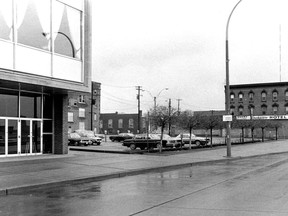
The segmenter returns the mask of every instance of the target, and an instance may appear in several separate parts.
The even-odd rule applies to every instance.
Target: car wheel
[[[198,139],[195,143],[197,147],[201,146],[201,143]]]
[[[113,139],[109,139],[113,142],[116,140]]]
[[[159,149],[161,148],[161,144],[159,143],[157,143],[156,148]]]
[[[74,146],[77,146],[78,144],[78,142],[76,140],[74,143]]]
[[[145,150],[145,147],[140,147],[141,150]]]
[[[135,144],[131,144],[130,147],[131,150],[135,150],[136,149],[136,145]]]

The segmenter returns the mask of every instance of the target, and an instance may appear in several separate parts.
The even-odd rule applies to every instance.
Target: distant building
[[[91,92],[91,66],[92,42],[91,37],[92,31],[91,0],[36,0],[22,1],[6,0],[0,2],[0,90],[0,157],[15,156],[29,156],[49,153],[58,154],[68,154],[68,128],[67,124],[68,116],[68,93],[73,92]]]
[[[101,84],[96,82],[92,82],[92,88],[89,93],[81,92],[70,92],[68,95],[69,100],[68,109],[68,132],[72,132],[79,129],[82,130],[92,130],[96,133],[100,133],[100,108],[101,88]]]
[[[288,82],[273,82],[269,83],[260,83],[248,84],[230,85],[230,110],[237,120],[266,120],[272,122],[277,122],[281,124],[278,132],[280,137],[284,138],[288,136]],[[268,130],[266,136],[275,136],[274,131]]]
[[[101,113],[100,118],[100,132],[103,133],[107,132],[107,134],[115,134],[119,133],[130,132],[135,134],[139,133],[138,128],[138,114],[121,114],[117,112],[115,113]],[[142,122],[141,129],[140,133],[141,132],[145,131],[145,119],[141,117],[141,124]],[[142,117],[142,112],[141,115]]]

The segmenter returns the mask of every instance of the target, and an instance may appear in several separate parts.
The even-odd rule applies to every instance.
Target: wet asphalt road
[[[210,215],[222,215],[237,216],[242,215],[255,216],[288,215],[288,161],[278,162],[282,160],[288,159],[287,154],[278,154],[224,162],[210,163],[162,173],[152,173],[97,182],[73,185],[68,185],[64,187],[43,188],[38,190],[0,197],[0,216],[11,215],[15,216],[19,215],[23,216],[32,215],[90,216],[94,215],[105,216],[137,215],[142,216],[153,215],[162,216]]]

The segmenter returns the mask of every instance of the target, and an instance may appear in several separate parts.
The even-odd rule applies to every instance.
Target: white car
[[[191,134],[191,144],[196,144],[196,146],[203,146],[207,145],[208,142],[209,144],[209,139],[208,139],[204,137],[200,137],[193,134]],[[180,134],[175,138],[181,139],[183,144],[189,144],[190,138],[190,134],[188,133],[183,133],[185,134]]]

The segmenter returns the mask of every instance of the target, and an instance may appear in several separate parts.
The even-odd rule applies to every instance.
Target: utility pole
[[[171,114],[171,99],[169,99],[168,108],[169,121],[168,124],[168,133],[170,137],[171,134],[171,116],[170,118]]]
[[[180,114],[180,101],[183,99],[177,99],[178,103],[178,110],[177,113],[179,117]]]
[[[138,105],[138,133],[141,133],[141,117],[140,102],[140,95],[141,97],[140,93],[142,90],[142,86],[136,86],[136,90],[138,91],[137,95]]]
[[[93,82],[91,82],[91,131],[93,131],[93,118],[94,110],[93,112],[94,98],[94,93]]]

